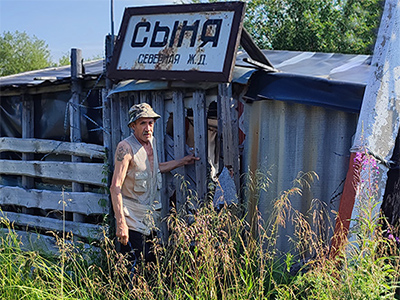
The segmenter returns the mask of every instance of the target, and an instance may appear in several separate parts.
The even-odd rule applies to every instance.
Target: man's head
[[[151,138],[153,134],[154,127],[154,123],[156,119],[160,118],[160,115],[154,112],[154,111],[150,105],[146,103],[137,104],[132,106],[129,111],[129,117],[130,119],[128,125],[130,127],[134,130],[134,134],[137,139],[141,142],[147,143]]]
[[[152,118],[155,120],[154,121],[159,118],[161,116],[154,112],[154,111],[150,105],[146,103],[139,103],[141,104],[136,104],[132,106],[129,110],[129,117],[130,119],[128,123],[129,128],[131,124],[140,118]]]

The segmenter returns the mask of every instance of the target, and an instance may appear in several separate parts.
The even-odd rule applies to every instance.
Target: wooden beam
[[[65,207],[65,211],[79,213],[87,215],[96,214],[104,214],[108,213],[108,208],[102,204],[103,199],[107,199],[108,195],[88,192],[72,192],[52,191],[32,189],[26,189],[19,187],[15,187],[0,185],[0,205],[16,205],[28,208],[38,208],[46,210],[52,210],[63,211],[63,198],[64,196]]]
[[[24,251],[33,251],[47,254],[56,255],[56,256],[61,255],[61,246],[58,240],[53,236],[48,236],[43,234],[39,234],[31,232],[19,230],[12,230],[12,233],[16,235],[18,244],[19,242],[22,244],[14,245]],[[88,259],[93,259],[93,253],[101,254],[100,248],[94,246],[90,244],[79,242],[79,245],[84,247],[80,248],[79,247],[79,251],[83,251],[83,254],[90,253],[90,258]],[[0,235],[9,235],[11,231],[7,228],[0,228]],[[65,240],[66,247],[71,247],[71,240]],[[78,248],[74,249],[78,250]]]
[[[198,90],[193,93],[194,108],[193,106],[194,129],[195,155],[201,159],[195,163],[195,171],[196,175],[195,179],[196,183],[196,188],[198,195],[199,200],[204,200],[206,196],[207,190],[207,170],[208,136],[207,113],[207,108],[205,98],[205,90]]]
[[[102,174],[103,164],[97,163],[78,163],[66,162],[44,161],[27,161],[5,160],[0,160],[0,174],[4,174],[45,178],[68,181],[97,185],[98,186],[106,186],[103,182],[104,175]]]
[[[184,99],[184,95],[183,91],[179,90],[175,90],[172,97],[173,103],[173,125],[174,139],[173,137],[174,145],[174,158],[177,159],[184,157],[185,153],[186,138],[185,129],[185,116]],[[179,212],[182,209],[185,201],[184,192],[180,188],[180,183],[176,187],[176,207]],[[186,177],[185,167],[181,167],[176,169],[177,173],[181,175],[184,181]]]
[[[152,92],[152,98],[153,108],[155,112],[162,116],[156,121],[154,135],[156,139],[157,147],[157,153],[159,162],[165,162],[166,160],[165,142],[166,126],[165,114],[164,113],[165,107],[164,103],[165,99],[165,95],[164,92]],[[166,174],[162,174],[161,202],[162,204],[161,215],[161,219],[165,220],[169,212],[169,199],[167,191],[166,182]],[[161,227],[162,236],[166,242],[168,235],[168,230],[166,222],[162,222]]]
[[[108,74],[113,52],[114,42],[114,36],[108,35],[107,34],[105,42],[105,57],[106,55],[104,70],[106,74],[106,78],[105,83],[106,88],[103,91],[103,126],[106,132],[103,136],[104,147],[106,148],[107,152],[108,169],[107,180],[107,187],[109,187],[111,183],[114,167],[114,150],[113,146],[112,115],[112,96],[107,96],[113,87],[113,83]],[[110,226],[109,231],[110,238],[115,237],[115,222],[114,213],[112,205],[111,196],[108,197],[109,223]]]
[[[82,89],[81,80],[83,76],[83,64],[82,53],[81,49],[71,49],[71,90],[72,96],[70,100],[69,106],[70,126],[70,142],[81,142],[81,124],[80,119],[81,115],[80,110],[80,106]],[[72,182],[72,190],[75,192],[83,192],[83,185],[76,182]],[[74,214],[73,217],[74,221],[83,222],[83,216],[78,214]],[[81,162],[82,158],[78,156],[72,155],[71,158],[71,162]]]
[[[156,138],[159,161],[164,162],[166,158],[165,153],[165,142],[166,126],[166,122],[164,112],[165,107],[164,102],[165,97],[163,92],[153,92],[152,95],[153,108],[155,112],[159,114],[161,117],[156,121],[154,134]]]
[[[80,143],[74,143],[57,141],[53,140],[37,139],[30,138],[25,139],[5,137],[0,137],[0,153],[3,152],[8,151],[26,153],[53,153],[57,155],[61,154],[66,155],[73,155],[92,158],[104,158],[105,150],[103,146],[98,145],[94,144]]]
[[[150,93],[147,91],[141,91],[139,92],[140,96],[140,103],[147,103],[151,105],[152,105],[152,98],[151,100]]]
[[[24,214],[16,213],[12,212],[2,211],[1,214],[12,223],[19,226],[23,227],[27,227],[50,231],[54,231],[56,233],[61,233],[65,230],[66,233],[71,233],[75,236],[92,239],[99,240],[104,239],[104,231],[102,225],[97,225],[84,223],[80,223],[72,221],[62,220],[46,217],[39,216],[35,216]]]
[[[34,138],[34,104],[32,99],[30,95],[23,94],[21,98],[23,106],[22,107],[22,121],[21,119],[22,127],[22,139],[30,138]],[[24,176],[22,178],[22,186],[25,188],[32,188],[34,184],[34,179],[30,177]],[[24,161],[33,160],[33,153],[22,153],[22,160]]]
[[[238,128],[238,116],[236,108],[237,106],[237,101],[233,98],[232,93],[232,83],[223,83],[219,85],[219,94],[221,113],[222,128],[223,150],[223,162],[224,166],[232,166],[234,174],[234,179],[237,191],[239,190],[239,180],[240,178],[239,161]]]
[[[110,154],[111,146],[111,119],[110,121],[111,115],[111,105],[110,100],[107,96],[108,94],[108,90],[106,89],[102,89],[102,110],[103,132],[103,147],[104,145],[103,151],[105,150],[107,154],[107,160],[110,166],[112,166],[112,158]]]
[[[115,152],[118,144],[121,141],[122,137],[120,126],[120,120],[119,99],[119,94],[113,94],[111,100],[112,98],[111,105],[111,131],[112,135],[111,136],[112,146],[111,151],[112,149],[112,154],[113,160],[115,156]]]
[[[274,69],[273,65],[271,63],[265,56],[263,53],[256,44],[255,44],[250,35],[245,29],[246,28],[242,28],[242,30],[240,42],[241,45],[250,57],[252,59]]]
[[[24,93],[30,95],[34,95],[50,93],[55,93],[67,91],[70,91],[70,83],[68,82],[69,83],[54,85],[55,84],[51,84],[44,86],[28,86]],[[0,92],[1,96],[4,97],[17,96],[21,95],[21,89],[19,88],[15,88],[13,89],[5,89]]]
[[[121,135],[122,135],[121,139],[125,139],[126,138],[131,134],[131,130],[128,126],[129,118],[129,99],[127,93],[122,94],[119,97],[120,117],[120,121]]]

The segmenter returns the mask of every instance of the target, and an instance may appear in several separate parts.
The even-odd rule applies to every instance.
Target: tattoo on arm
[[[124,158],[127,153],[128,155],[128,149],[123,147],[124,146],[119,146],[117,150],[116,157],[117,160],[119,161],[123,161]]]

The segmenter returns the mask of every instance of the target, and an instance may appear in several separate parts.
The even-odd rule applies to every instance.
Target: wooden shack
[[[192,153],[201,158],[195,165],[183,167],[164,176],[163,215],[167,215],[172,204],[181,210],[187,201],[185,191],[180,188],[181,182],[187,182],[191,190],[196,191],[196,202],[206,198],[208,180],[217,174],[224,165],[232,166],[238,188],[240,176],[238,122],[238,104],[245,87],[239,78],[248,76],[249,68],[235,70],[236,83],[198,83],[142,81],[127,80],[112,84],[105,76],[105,65],[104,61],[82,62],[81,49],[72,49],[70,66],[33,71],[0,78],[1,95],[0,100],[1,113],[0,140],[0,196],[1,216],[9,220],[20,235],[24,237],[26,243],[49,250],[53,249],[54,239],[45,244],[38,236],[46,237],[66,232],[86,242],[97,240],[109,234],[113,224],[111,204],[108,189],[113,168],[113,158],[117,143],[131,133],[127,125],[129,108],[132,104],[143,102],[151,104],[162,117],[156,122],[155,133],[161,162]]]
[[[346,55],[283,51],[260,51],[245,30],[238,33],[240,48],[233,58],[229,81],[225,82],[187,80],[147,79],[112,79],[108,73],[114,45],[112,36],[106,37],[106,59],[83,63],[80,49],[72,49],[70,66],[33,71],[0,78],[0,197],[1,215],[9,219],[23,237],[26,230],[43,236],[68,232],[87,242],[100,239],[105,235],[112,236],[113,217],[108,189],[113,169],[114,152],[119,141],[131,134],[127,125],[129,108],[136,103],[148,102],[161,117],[156,123],[154,133],[157,143],[159,161],[166,161],[192,153],[201,158],[193,165],[183,167],[163,176],[163,217],[167,216],[173,204],[179,211],[186,208],[188,193],[180,187],[186,181],[196,196],[189,199],[199,203],[207,197],[208,185],[225,167],[230,168],[239,200],[251,215],[261,213],[263,217],[268,217],[272,199],[294,179],[298,171],[318,171],[321,179],[314,194],[308,193],[295,201],[300,212],[309,212],[311,199],[318,198],[332,210],[337,210],[337,196],[341,193],[346,173],[351,137],[354,133],[365,87],[364,75],[368,72],[371,57]],[[240,197],[242,174],[261,168],[266,158],[279,167],[270,180],[277,182],[270,195],[260,194],[260,199]],[[281,235],[286,239],[292,229]],[[284,251],[288,241],[282,240]],[[31,241],[38,241],[34,234]]]
[[[101,239],[108,227],[103,218],[109,213],[109,202],[107,192],[108,175],[109,171],[106,158],[106,150],[103,144],[103,135],[109,134],[109,130],[102,127],[101,115],[102,97],[104,91],[103,60],[83,63],[80,49],[71,49],[71,66],[32,71],[1,78],[0,117],[0,195],[1,215],[11,222],[10,226],[14,228],[24,237],[27,229],[34,234],[27,242],[52,251],[51,247],[36,239],[38,235],[60,234],[64,231],[86,241]]]

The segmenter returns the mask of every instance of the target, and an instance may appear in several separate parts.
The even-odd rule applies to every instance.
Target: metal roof
[[[283,73],[288,73],[294,75],[299,75],[323,78],[336,81],[360,84],[366,85],[371,61],[371,55],[362,55],[310,52],[289,51],[279,50],[264,50],[262,51],[276,69]],[[243,51],[238,53],[236,62],[236,66],[244,66],[248,67],[252,65],[242,60],[249,56]]]
[[[370,65],[371,56],[367,55],[356,55],[327,53],[305,52],[288,51],[280,50],[263,50],[263,52],[277,70],[283,73],[288,73],[294,75],[299,75],[317,77],[338,81],[351,83],[366,84]],[[20,73],[8,76],[0,77],[0,87],[26,85],[24,86],[39,85],[46,81],[53,82],[70,78],[70,66],[63,66]],[[103,73],[103,59],[94,61],[84,62],[85,75],[94,76],[98,76]],[[243,61],[243,58],[249,57],[245,51],[239,51],[236,60],[236,66],[239,67],[249,68],[247,75],[251,74],[255,70],[254,66]],[[246,72],[239,72],[238,78],[234,76],[239,83],[246,84],[249,76],[242,77]]]
[[[66,66],[54,67],[37,70],[30,71],[12,75],[0,77],[0,87],[9,87],[32,86],[36,86],[46,82],[54,83],[61,82],[65,80],[69,80],[71,76],[70,65]],[[103,73],[103,61],[101,58],[100,60],[90,61],[83,63],[85,72],[83,76],[94,76],[96,77]]]
[[[326,107],[351,112],[359,112],[370,68],[371,56],[327,53],[263,50],[264,54],[278,72],[264,71],[243,60],[249,56],[245,51],[238,51],[233,76],[233,82],[249,86],[244,99],[254,101],[267,99],[300,103]],[[24,86],[37,86],[41,84],[58,84],[70,80],[70,66],[51,68],[26,72],[8,76],[0,77],[0,88],[18,88]],[[196,82],[154,81],[140,80],[127,80],[119,82],[109,94],[142,90],[163,90],[173,88],[199,88],[208,89],[216,86],[216,83]],[[84,78],[91,78],[100,76],[103,72],[103,60],[84,62],[85,73]]]

